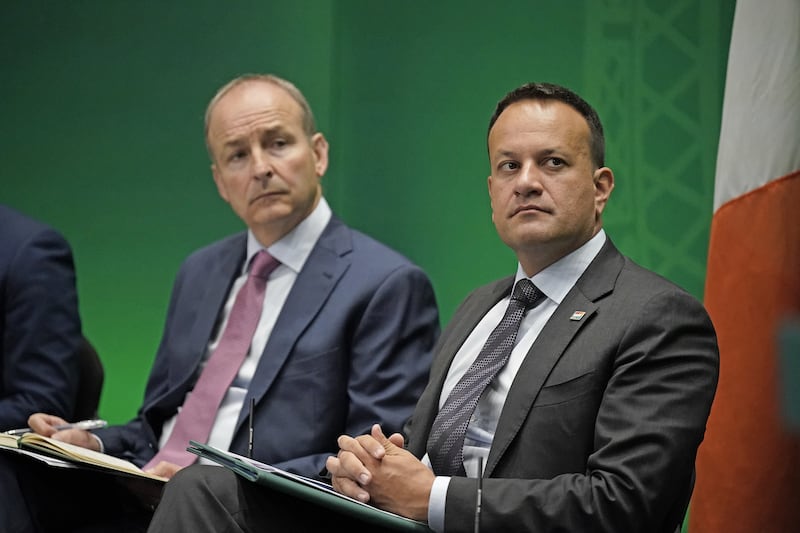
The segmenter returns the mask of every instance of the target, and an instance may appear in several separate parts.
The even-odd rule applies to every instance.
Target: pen
[[[77,429],[90,430],[103,428],[107,426],[107,421],[99,419],[92,419],[90,420],[85,420],[77,422],[59,425],[54,427],[57,431],[68,429]],[[7,434],[17,436],[33,431],[29,428],[21,428],[19,429],[14,429],[4,432]]]
[[[249,430],[248,439],[248,458],[252,459],[253,449],[254,428],[253,421],[253,416],[255,404],[255,398],[251,396],[250,402],[248,424],[248,432]]]

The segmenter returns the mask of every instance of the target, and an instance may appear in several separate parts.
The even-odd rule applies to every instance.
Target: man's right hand
[[[384,435],[379,425],[375,424],[370,434],[357,437],[340,436],[338,440],[340,450],[337,456],[328,457],[326,465],[332,476],[332,484],[335,490],[363,502],[369,502],[379,507],[416,520],[426,521],[431,488],[435,477],[432,471],[403,447],[404,441],[402,435],[396,433],[388,437]]]
[[[59,426],[67,424],[67,421],[57,416],[41,413],[35,413],[28,418],[28,426],[35,432],[41,435],[96,451],[100,451],[100,445],[96,438],[88,431],[74,428],[62,430],[55,429]]]

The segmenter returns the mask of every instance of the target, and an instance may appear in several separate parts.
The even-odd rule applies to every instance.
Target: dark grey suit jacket
[[[623,257],[609,240],[553,314],[529,352],[514,381],[500,418],[484,472],[481,523],[482,531],[589,532],[674,532],[682,521],[691,492],[696,451],[702,440],[718,378],[719,355],[714,328],[702,304],[679,287]],[[475,290],[464,300],[438,342],[429,382],[406,429],[409,451],[422,458],[447,371],[458,349],[484,314],[511,290],[513,278],[506,278]],[[471,532],[476,504],[476,479],[452,478],[446,498],[445,530]],[[581,321],[569,319],[575,311],[586,311]]]
[[[297,278],[272,331],[246,395],[255,398],[254,425],[254,458],[311,477],[322,471],[327,457],[336,453],[338,435],[368,433],[372,423],[380,422],[398,431],[410,415],[428,377],[432,350],[439,333],[439,318],[432,285],[424,272],[403,256],[367,236],[352,230],[334,216],[318,241]],[[183,263],[174,286],[163,335],[138,416],[128,424],[97,431],[108,452],[142,465],[154,455],[164,421],[174,415],[196,380],[199,363],[213,332],[233,281],[239,273],[246,254],[246,234],[242,232],[195,252]],[[247,409],[241,410],[230,451],[247,454]]]

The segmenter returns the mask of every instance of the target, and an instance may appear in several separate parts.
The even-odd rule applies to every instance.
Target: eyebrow
[[[514,157],[518,156],[516,151],[508,150],[501,150],[499,151],[494,152],[496,153],[491,154],[491,158],[504,157]]]
[[[564,152],[563,150],[556,148],[544,148],[546,149],[541,149],[533,153],[536,157],[540,157]],[[492,157],[518,157],[518,151],[514,150],[502,150],[495,152]]]
[[[258,131],[259,138],[265,136],[269,138],[281,135],[288,135],[283,127],[279,126],[271,127]],[[240,136],[224,141],[223,148],[235,148],[247,143],[248,135]]]

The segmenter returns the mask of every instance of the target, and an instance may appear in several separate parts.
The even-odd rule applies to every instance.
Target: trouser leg
[[[196,465],[181,470],[168,482],[147,533],[265,533],[282,532],[297,533],[327,531],[344,528],[352,532],[381,532],[379,528],[256,484],[242,478],[226,468],[204,465]]]
[[[153,510],[145,505],[137,492],[142,489],[137,484],[138,479],[94,470],[51,467],[29,459],[17,458],[14,465],[24,501],[24,506],[28,511],[37,533],[145,533]],[[150,491],[159,491],[159,486],[146,480]]]
[[[18,481],[16,468],[12,461],[5,455],[0,455],[0,531],[10,533],[31,533],[35,531],[32,517],[28,510],[24,500],[21,488]]]

